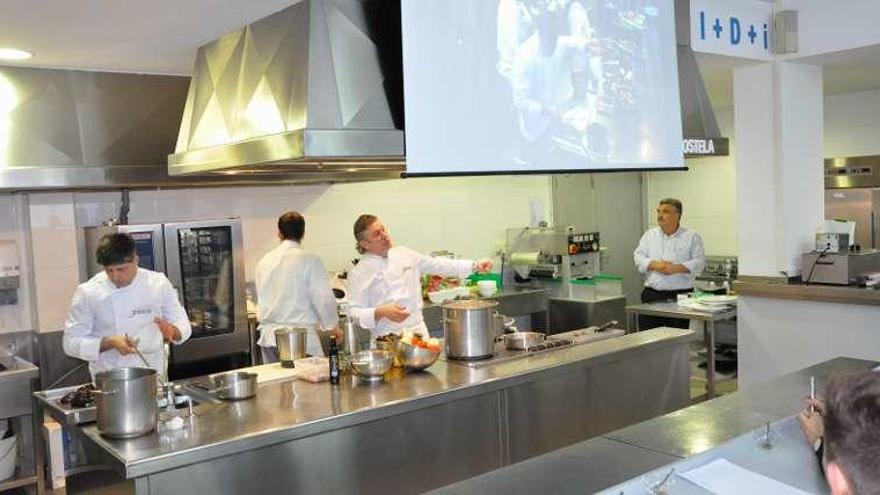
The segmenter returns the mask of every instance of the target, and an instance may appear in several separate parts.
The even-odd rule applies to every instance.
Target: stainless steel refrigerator
[[[849,188],[845,189],[825,189],[825,218],[855,221],[855,244],[859,245],[862,249],[879,248],[878,243],[880,235],[880,189],[870,188]]]
[[[244,266],[241,221],[235,219],[156,224],[86,227],[84,233],[89,278],[102,269],[95,261],[94,254],[98,240],[107,233],[126,232],[134,238],[139,259],[139,266],[166,274],[176,290],[192,324],[192,336],[185,344],[170,346],[169,375],[173,380],[251,365],[250,342],[246,315]]]

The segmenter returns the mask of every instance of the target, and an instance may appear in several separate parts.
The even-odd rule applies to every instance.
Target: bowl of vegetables
[[[424,340],[417,334],[409,337],[405,336],[400,339],[397,343],[397,354],[401,364],[406,368],[414,370],[422,370],[427,368],[433,364],[437,359],[440,353],[441,348],[439,339],[431,338]]]

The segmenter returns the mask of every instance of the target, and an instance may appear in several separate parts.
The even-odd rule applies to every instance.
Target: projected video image
[[[430,173],[673,168],[682,166],[680,112],[675,47],[673,2],[669,0],[403,0],[403,14],[407,173]]]
[[[631,0],[500,0],[498,4],[497,27],[498,73],[509,82],[522,140],[513,158],[523,163],[545,160],[544,153],[572,154],[593,162],[606,162],[612,150],[637,146],[639,141],[640,105],[645,94],[644,83],[645,59],[648,55],[645,32],[652,10],[639,7],[642,2]],[[614,132],[629,129],[633,132]]]

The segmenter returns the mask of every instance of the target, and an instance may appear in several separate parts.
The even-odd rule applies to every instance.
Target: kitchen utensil
[[[308,330],[303,328],[279,328],[275,330],[276,343],[279,353],[279,357],[282,367],[289,368],[294,368],[294,360],[305,357]]]
[[[342,349],[350,355],[369,348],[370,331],[360,328],[355,319],[349,315],[344,315],[340,321],[340,327],[343,333],[342,344]]]
[[[643,482],[648,493],[652,495],[660,495],[669,493],[671,487],[674,481],[672,477],[676,470],[675,468],[671,468],[665,475],[661,473],[647,475],[643,478]]]
[[[146,368],[152,368],[152,367],[145,357],[137,347],[133,345],[133,348],[136,354],[141,360],[144,364]],[[157,374],[156,376],[158,381],[160,385],[164,386],[166,381],[162,377]],[[132,342],[131,338],[125,333],[125,339],[130,342]]]
[[[391,368],[393,357],[390,352],[382,350],[375,349],[373,350],[366,350],[355,353],[351,358],[351,368],[352,372],[361,378],[370,381],[378,381],[383,379],[383,375]]]
[[[96,390],[97,425],[99,433],[110,438],[130,438],[147,434],[156,428],[158,417],[156,370],[151,368],[123,367],[97,373],[95,378]]]
[[[454,359],[479,359],[491,357],[494,353],[495,331],[495,325],[494,314],[499,302],[488,300],[462,300],[447,303],[443,305],[443,317],[445,348],[447,357]]]
[[[595,328],[595,332],[598,333],[602,332],[618,324],[618,320],[611,320]]]
[[[480,295],[483,297],[490,297],[497,292],[497,286],[495,280],[481,280],[477,282]]]
[[[756,441],[758,447],[766,450],[770,450],[774,448],[775,441],[779,438],[779,434],[772,428],[770,422],[766,422],[762,428],[753,431],[753,437]]]
[[[544,333],[536,332],[516,332],[512,333],[506,334],[503,337],[507,349],[516,350],[527,350],[532,347],[536,346],[544,341],[546,337]]]
[[[402,366],[409,369],[422,370],[432,365],[437,359],[440,353],[439,350],[435,351],[425,348],[412,345],[402,341],[397,341],[397,354]]]
[[[257,374],[248,372],[239,371],[237,372],[230,372],[212,376],[212,381],[216,388],[211,391],[217,398],[225,400],[241,400],[250,398],[255,396],[257,391]]]
[[[496,312],[493,316],[494,322],[494,329],[495,337],[498,338],[502,337],[505,333],[517,331],[515,325],[516,319]]]

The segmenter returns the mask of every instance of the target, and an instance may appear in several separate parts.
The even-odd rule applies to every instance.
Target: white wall
[[[829,96],[825,97],[824,114],[825,125],[824,140],[825,157],[854,156],[880,153],[880,90],[875,90]]]
[[[712,255],[736,255],[737,251],[735,142],[733,130],[733,109],[729,107],[715,109],[717,121],[723,136],[730,138],[730,155],[726,157],[711,157],[685,160],[685,165],[690,169],[685,172],[650,172],[645,174],[646,194],[645,213],[651,227],[656,225],[656,216],[655,211],[659,200],[668,197],[674,197],[683,201],[684,211],[682,224],[699,232],[703,237],[707,254]]]
[[[880,308],[874,306],[787,300],[758,297],[741,296],[738,305],[738,376],[740,390],[823,361],[841,356],[880,361],[880,334],[877,323],[880,319]]]
[[[396,242],[424,252],[446,248],[463,257],[490,257],[503,244],[505,228],[528,225],[533,218],[532,205],[543,211],[543,218],[552,224],[549,177],[545,176],[499,176],[493,177],[413,179],[332,185],[282,186],[154,191],[132,191],[129,223],[146,223],[236,216],[242,218],[247,280],[253,278],[254,265],[264,253],[276,245],[277,217],[286,210],[298,210],[306,216],[305,247],[319,254],[330,270],[342,269],[355,255],[352,225],[359,214],[369,212],[382,217]],[[85,226],[96,225],[118,214],[120,199],[119,192],[80,192],[31,194],[31,221],[37,271],[38,307],[41,331],[61,330],[71,294],[79,281],[77,230]]]
[[[880,16],[880,3],[876,0],[848,0],[840,1],[818,0],[780,0],[776,6],[776,10],[793,9],[798,11],[798,28],[799,48],[796,54],[779,57],[784,59],[799,58],[872,45],[880,44],[880,32],[875,24]]]

